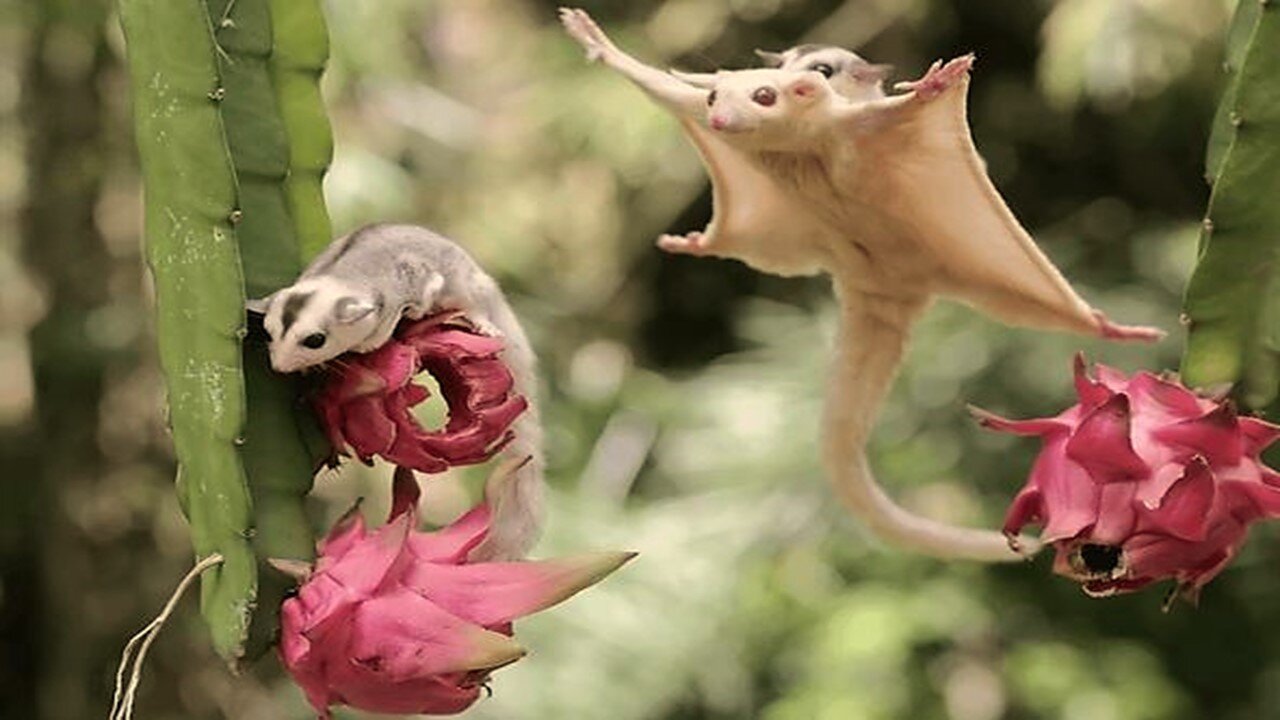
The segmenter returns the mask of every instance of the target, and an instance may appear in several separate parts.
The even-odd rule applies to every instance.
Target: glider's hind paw
[[[657,241],[657,246],[664,251],[675,254],[702,255],[707,254],[707,239],[705,234],[701,232],[691,232],[683,236],[667,234],[661,235]]]
[[[912,91],[919,97],[926,100],[934,98],[958,82],[970,72],[975,61],[975,57],[972,53],[953,59],[944,64],[940,60],[935,62],[919,80],[896,83],[895,88],[901,90]]]

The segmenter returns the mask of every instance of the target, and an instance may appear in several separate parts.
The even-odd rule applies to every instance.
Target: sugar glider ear
[[[333,313],[334,320],[340,324],[351,324],[367,316],[376,311],[377,306],[367,300],[354,297],[341,297],[335,303]]]
[[[880,82],[885,80],[894,72],[894,66],[889,64],[878,64],[862,62],[863,63],[851,63],[848,68],[849,74],[859,81],[874,82]]]
[[[785,55],[781,53],[772,52],[760,49],[757,49],[753,51],[762,61],[765,66],[769,68],[780,68],[785,62]]]
[[[266,316],[275,294],[273,293],[262,298],[246,300],[245,307],[248,312]]]
[[[674,69],[669,70],[671,75],[688,84],[701,89],[713,89],[717,80],[717,73],[693,73],[685,72]]]

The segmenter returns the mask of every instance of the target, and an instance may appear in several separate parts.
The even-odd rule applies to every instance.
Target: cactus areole
[[[1194,602],[1202,586],[1222,571],[1241,547],[1250,523],[1280,515],[1280,475],[1258,461],[1259,453],[1280,435],[1280,427],[1238,413],[1230,402],[1200,397],[1173,379],[1142,372],[1128,378],[1112,368],[1097,365],[1097,379],[1089,375],[1082,357],[1076,357],[1075,384],[1079,402],[1053,418],[1014,421],[979,412],[980,422],[997,431],[1039,436],[1044,444],[1029,480],[1008,511],[1004,529],[1011,537],[1030,524],[1042,525],[1042,539],[1056,548],[1055,572],[1080,582],[1087,593],[1098,596],[1129,592],[1167,578],[1176,581],[1175,593]]]

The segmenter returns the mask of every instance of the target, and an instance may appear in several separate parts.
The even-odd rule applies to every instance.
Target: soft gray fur
[[[474,321],[483,326],[495,320],[495,315],[511,314],[497,285],[462,247],[427,228],[412,225],[383,223],[365,226],[334,242],[303,271],[298,280],[327,277],[337,279],[355,285],[366,285],[378,292],[383,305],[379,313],[393,328],[403,314],[421,316],[439,308],[464,308],[476,315]],[[424,306],[424,296],[435,295],[431,306]]]

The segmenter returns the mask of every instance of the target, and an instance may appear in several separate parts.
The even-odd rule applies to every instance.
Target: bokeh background
[[[1050,573],[1048,556],[1028,565],[992,567],[917,558],[881,548],[840,512],[821,476],[817,438],[825,363],[835,318],[826,281],[766,278],[734,262],[666,256],[651,246],[659,232],[699,229],[710,213],[706,177],[673,122],[618,76],[587,63],[555,23],[555,3],[532,0],[327,0],[334,56],[324,83],[338,144],[327,192],[338,231],[385,218],[425,223],[460,240],[504,283],[541,356],[553,491],[550,525],[539,556],[593,548],[635,548],[643,555],[604,584],[518,628],[532,656],[494,676],[494,694],[466,715],[476,719],[765,720],[1244,719],[1280,717],[1280,552],[1274,528],[1259,527],[1239,561],[1205,591],[1201,606],[1162,614],[1160,591],[1096,601]],[[1069,360],[1076,349],[1126,370],[1177,366],[1179,305],[1205,200],[1202,149],[1221,84],[1221,46],[1230,0],[583,0],[620,43],[647,61],[697,70],[753,65],[752,48],[782,49],[802,41],[841,44],[898,67],[896,79],[916,77],[934,58],[978,52],[970,112],[977,144],[1011,205],[1086,297],[1123,321],[1160,324],[1174,332],[1157,347],[1118,346],[1001,327],[960,306],[940,303],[924,321],[876,435],[873,460],[886,484],[908,507],[955,522],[993,526],[1028,469],[1036,443],[987,433],[967,419],[965,402],[1013,415],[1050,414],[1070,399]],[[106,716],[113,669],[124,640],[158,609],[192,558],[171,483],[173,471],[140,247],[140,194],[119,33],[110,3],[100,0],[7,0],[0,8],[0,719],[78,720]],[[157,642],[144,677],[138,718],[311,718],[302,698],[269,657],[233,678],[210,651],[191,599]],[[371,518],[385,513],[385,474],[377,470],[323,474],[314,493],[317,530],[362,494]],[[474,497],[475,475],[429,481],[426,513],[442,523]]]

